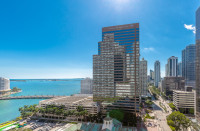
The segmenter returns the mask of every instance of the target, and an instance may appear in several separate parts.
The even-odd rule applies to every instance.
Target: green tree
[[[145,102],[145,104],[148,106],[150,106],[154,103],[150,100],[148,98]]]
[[[173,103],[169,103],[170,108],[173,110],[177,109],[176,108],[174,104]]]
[[[114,118],[122,122],[124,118],[124,112],[120,110],[116,110],[118,109],[114,110],[111,110],[109,113],[110,117]]]
[[[84,111],[83,107],[82,106],[78,106],[77,109],[78,112]]]
[[[194,108],[190,108],[189,111],[190,114],[194,114]]]
[[[172,130],[179,131],[183,129],[187,129],[191,124],[190,120],[182,113],[178,112],[180,111],[174,111],[176,112],[172,112],[167,118],[167,122],[169,126],[170,126]],[[173,126],[173,130],[172,128]]]

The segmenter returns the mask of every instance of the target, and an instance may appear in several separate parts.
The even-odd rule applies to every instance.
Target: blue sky
[[[165,67],[164,66],[170,56],[178,56],[181,61],[181,51],[186,46],[195,42],[195,36],[192,30],[195,23],[195,11],[200,5],[200,0],[16,0],[6,0],[0,2],[0,76],[11,78],[69,78],[92,77],[92,55],[97,53],[97,45],[98,41],[101,41],[101,31],[102,27],[125,24],[140,22],[140,48],[141,58],[143,57],[148,60],[148,70],[153,68],[154,60],[160,60],[161,64],[162,76],[164,76]]]

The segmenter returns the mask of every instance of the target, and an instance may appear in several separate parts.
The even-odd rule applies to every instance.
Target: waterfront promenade
[[[0,97],[0,100],[6,100],[19,99],[48,99],[56,97],[61,97],[61,96],[47,95],[36,95],[32,96],[18,96],[4,97]]]

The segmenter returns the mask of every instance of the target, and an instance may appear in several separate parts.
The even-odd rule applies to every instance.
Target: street
[[[157,130],[162,131],[171,131],[171,130],[167,123],[166,116],[170,114],[171,114],[172,111],[168,104],[160,97],[159,96],[159,100],[153,100],[154,103],[153,108],[153,113],[155,116],[156,121],[157,119],[158,127],[161,127]],[[169,113],[166,113],[164,109],[163,110],[161,106],[160,108],[159,102],[161,102],[166,108]]]

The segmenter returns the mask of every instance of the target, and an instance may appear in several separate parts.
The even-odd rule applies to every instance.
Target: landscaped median
[[[159,103],[160,107],[163,108],[166,113],[167,113],[167,107],[166,109],[165,105],[163,105],[160,101]]]

